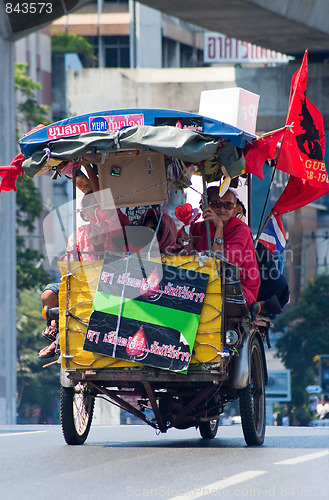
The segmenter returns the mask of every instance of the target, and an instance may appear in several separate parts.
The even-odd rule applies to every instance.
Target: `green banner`
[[[203,303],[209,278],[208,274],[166,265],[129,256],[123,257],[106,252],[84,344],[84,349],[126,360],[141,362],[147,365],[182,373],[187,373]]]

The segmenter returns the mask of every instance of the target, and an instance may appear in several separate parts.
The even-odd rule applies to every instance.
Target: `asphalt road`
[[[167,434],[157,435],[153,429],[145,425],[113,426],[94,426],[84,446],[69,446],[65,444],[60,426],[0,426],[0,500],[39,500],[66,499],[71,500],[145,498],[173,500],[202,498],[317,499],[327,499],[329,495],[329,428],[277,427],[268,427],[264,445],[260,447],[246,447],[240,425],[220,427],[214,440],[202,440],[195,429],[181,430],[170,429]]]

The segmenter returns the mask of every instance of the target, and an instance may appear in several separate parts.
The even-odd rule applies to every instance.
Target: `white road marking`
[[[40,430],[38,431],[26,431],[11,433],[12,432],[4,433],[2,434],[0,431],[0,437],[6,436],[21,435],[31,434],[42,433],[46,432],[47,431]]]
[[[218,495],[218,492],[224,489],[235,485],[248,480],[253,479],[263,474],[265,474],[269,471],[262,471],[251,470],[236,474],[227,478],[198,488],[194,490],[190,490],[185,493],[181,495],[170,498],[169,500],[182,500],[188,498],[193,500],[199,498],[203,497],[208,495],[213,496],[216,491]]]
[[[292,465],[319,458],[323,457],[329,454],[329,450],[325,450],[323,451],[314,453],[300,456],[295,458],[284,460],[279,462],[275,462],[275,465]]]

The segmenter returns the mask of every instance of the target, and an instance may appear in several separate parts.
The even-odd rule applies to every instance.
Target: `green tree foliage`
[[[52,36],[51,41],[52,53],[76,53],[79,55],[81,62],[84,67],[95,67],[97,60],[97,58],[94,53],[92,46],[87,39],[82,36],[73,35],[60,32],[55,32]]]
[[[46,344],[40,332],[45,328],[45,321],[40,313],[40,294],[36,293],[32,294],[26,291],[22,291],[17,309],[17,386],[18,390],[17,405],[18,423],[54,423],[54,419],[58,410],[59,392],[58,373],[58,364],[43,368],[44,364],[53,359],[40,361],[36,353]]]
[[[17,235],[16,239],[17,249],[17,285],[18,297],[21,290],[26,289],[33,289],[41,286],[50,279],[48,275],[40,266],[44,256],[37,251],[28,248],[25,235],[32,234],[35,229],[35,224],[42,211],[42,206],[40,192],[35,186],[33,180],[25,175],[19,177],[17,181],[17,193],[16,202],[17,206],[16,215],[16,231]],[[42,88],[41,84],[35,81],[26,74],[27,69],[27,65],[22,63],[15,63],[15,87],[16,91],[17,115],[21,124],[27,128],[26,132],[31,128],[41,123],[45,124],[49,124],[48,114],[49,110],[48,107],[38,104],[37,99],[36,92]]]
[[[291,370],[292,378],[292,399],[291,406],[295,415],[303,415],[303,424],[307,421],[305,414],[308,398],[305,388],[311,384],[317,383],[318,372],[316,363],[317,355],[329,353],[329,331],[328,327],[329,321],[329,275],[321,274],[311,281],[303,291],[296,306],[287,310],[275,323],[275,330],[284,332],[277,342],[278,355],[282,360],[286,368]]]
[[[17,206],[16,217],[16,242],[17,262],[16,266],[17,274],[17,290],[19,298],[21,290],[29,290],[41,287],[50,280],[48,273],[40,266],[44,258],[38,251],[27,247],[26,237],[22,234],[32,234],[35,228],[35,222],[42,212],[42,204],[39,190],[35,186],[32,179],[25,175],[17,179],[17,193],[16,202]]]
[[[41,123],[46,125],[50,123],[48,118],[49,108],[46,106],[39,104],[37,98],[37,92],[42,89],[42,85],[38,82],[36,82],[26,74],[28,65],[24,63],[15,63],[15,80],[17,117],[27,128],[26,132],[37,125]]]
[[[32,179],[25,175],[17,179],[16,214],[17,270],[17,376],[18,382],[17,407],[19,423],[38,422],[47,422],[55,413],[58,400],[58,366],[51,366],[46,369],[42,369],[45,362],[38,359],[37,353],[46,343],[41,334],[46,325],[41,313],[40,289],[51,279],[41,266],[44,257],[39,252],[28,247],[28,237],[34,232],[36,223],[42,212],[41,196]],[[48,124],[48,107],[38,104],[37,93],[41,88],[41,84],[35,82],[26,74],[27,64],[15,64],[15,80],[18,126],[21,133],[26,132],[40,123]]]

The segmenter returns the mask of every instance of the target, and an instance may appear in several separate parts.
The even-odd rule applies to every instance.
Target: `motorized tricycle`
[[[61,273],[58,316],[61,395],[60,411],[64,440],[71,445],[84,444],[90,430],[96,398],[101,397],[127,411],[162,433],[171,428],[198,428],[202,438],[215,438],[221,414],[228,403],[238,400],[246,445],[262,445],[265,433],[265,388],[267,376],[264,342],[268,337],[270,319],[251,316],[239,278],[239,269],[226,259],[225,255],[211,250],[200,252],[164,251],[159,246],[161,222],[169,208],[172,194],[193,191],[207,203],[206,186],[215,181],[224,188],[245,183],[242,148],[255,137],[227,124],[196,114],[160,109],[126,109],[95,113],[69,118],[30,133],[19,141],[25,159],[23,166],[27,175],[52,174],[53,180],[66,175],[72,182],[72,200],[63,207],[57,207],[45,220],[47,252],[52,263],[58,264]],[[94,222],[99,229],[108,223],[102,249],[95,241],[87,250],[81,246],[81,220],[84,210],[78,200],[83,193],[92,196],[97,208]],[[198,210],[184,203],[181,207],[181,220],[187,228]],[[140,225],[140,220],[151,207],[156,214],[154,229]],[[86,165],[93,170],[99,189],[93,190],[91,179],[84,169]],[[191,181],[192,176],[199,175],[202,187],[200,192]],[[122,214],[129,219],[129,224],[122,224]],[[108,235],[111,241],[109,246],[103,245]]]

